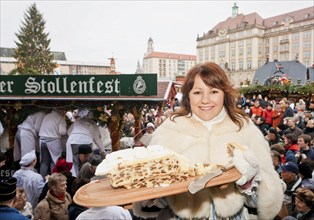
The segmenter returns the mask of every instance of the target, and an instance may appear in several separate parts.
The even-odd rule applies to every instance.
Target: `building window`
[[[214,46],[211,51],[211,60],[215,60],[215,51]]]
[[[251,45],[252,43],[252,39],[247,39],[246,42],[247,45]]]
[[[283,61],[287,61],[288,59],[288,53],[282,53],[281,56],[281,60]]]
[[[304,32],[303,33],[303,38],[310,38],[311,36],[311,32],[310,31],[306,31]]]
[[[236,49],[232,49],[231,52],[231,56],[235,56],[236,55],[235,50]]]
[[[274,37],[273,39],[273,43],[278,43],[278,37]]]
[[[239,70],[243,70],[243,60],[239,60]]]
[[[268,54],[269,54],[269,47],[266,47],[265,49],[265,53]]]
[[[243,55],[243,48],[241,48],[243,47],[239,48],[239,54],[240,56]]]
[[[307,41],[305,42],[303,42],[303,48],[310,48],[311,46],[311,42]]]
[[[292,36],[292,40],[298,40],[299,38],[299,33],[293,33]]]
[[[273,49],[274,52],[277,52],[278,50],[278,46],[274,46]]]
[[[251,69],[252,67],[252,62],[249,58],[249,60],[247,60],[247,69]]]
[[[219,50],[219,57],[224,57],[225,55],[225,50],[221,50],[220,52]]]
[[[247,54],[251,54],[251,47],[247,47]]]
[[[270,39],[268,38],[265,39],[265,44],[268,45],[269,45]]]
[[[299,42],[296,42],[292,44],[292,48],[294,49],[298,49],[299,47]]]
[[[235,61],[231,61],[231,70],[234,71],[235,71],[236,67],[236,65]]]
[[[304,51],[303,53],[303,57],[306,58],[310,58],[310,51]]]

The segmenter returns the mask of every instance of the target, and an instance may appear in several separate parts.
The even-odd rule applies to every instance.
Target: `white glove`
[[[242,175],[240,179],[236,181],[236,184],[241,187],[245,184],[250,181],[259,174],[260,167],[259,166],[257,159],[253,153],[246,149],[244,150],[235,148],[233,154],[233,161],[235,166],[239,171]]]

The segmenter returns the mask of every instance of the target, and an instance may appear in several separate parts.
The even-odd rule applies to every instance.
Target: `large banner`
[[[4,99],[10,97],[44,97],[78,97],[87,96],[100,97],[123,96],[152,96],[157,95],[157,74],[125,74],[121,75],[61,75],[57,76],[47,75],[13,75],[15,76],[0,75],[0,99]]]

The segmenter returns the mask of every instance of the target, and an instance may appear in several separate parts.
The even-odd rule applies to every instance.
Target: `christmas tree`
[[[51,74],[56,66],[56,63],[53,62],[53,55],[50,51],[49,45],[51,40],[48,37],[48,33],[45,33],[45,21],[42,16],[37,9],[35,3],[29,7],[24,16],[24,20],[21,27],[20,32],[16,34],[18,41],[15,41],[16,45],[14,57],[17,61],[17,67],[11,71],[11,74],[21,74],[25,75],[30,74]]]

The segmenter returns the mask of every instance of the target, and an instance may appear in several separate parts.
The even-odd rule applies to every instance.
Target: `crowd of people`
[[[83,207],[77,204],[73,201],[73,197],[78,189],[92,180],[97,178],[94,176],[97,167],[105,157],[107,152],[110,152],[110,135],[108,138],[108,132],[103,132],[106,128],[98,126],[91,111],[84,110],[78,111],[76,115],[71,114],[72,117],[66,118],[69,114],[59,109],[54,109],[50,112],[40,111],[30,115],[19,125],[15,137],[13,153],[13,161],[11,161],[8,152],[0,152],[0,168],[1,172],[0,181],[0,219],[32,219],[36,220],[83,219],[87,216],[90,218],[96,218],[106,213],[106,219],[132,219],[130,212],[122,207],[117,207],[113,206],[100,208],[95,210],[90,207]]]
[[[106,156],[110,138],[107,131],[107,137],[94,119],[93,113],[85,109],[70,114],[58,109],[49,112],[41,111],[28,116],[19,126],[15,137],[13,161],[8,161],[8,157],[0,152],[0,168],[18,162],[18,169],[13,172],[1,173],[0,190],[0,219],[141,219],[145,218],[162,219],[217,219],[221,218],[238,219],[249,219],[254,215],[261,219],[300,219],[305,220],[314,218],[314,178],[313,174],[314,160],[314,100],[298,100],[297,102],[283,98],[279,100],[271,100],[259,94],[249,98],[239,94],[228,79],[224,71],[213,62],[195,65],[188,73],[180,95],[172,100],[161,110],[154,106],[145,106],[142,115],[139,133],[135,134],[135,118],[130,112],[123,115],[123,135],[136,138],[131,147],[154,145],[161,145],[184,156],[194,163],[203,163],[228,164],[227,146],[228,142],[237,142],[242,146],[246,153],[233,162],[243,176],[239,180],[224,187],[213,187],[202,190],[193,195],[186,193],[134,204],[131,210],[116,206],[94,208],[81,206],[73,201],[73,196],[80,187],[96,179],[94,175],[97,166]]]

